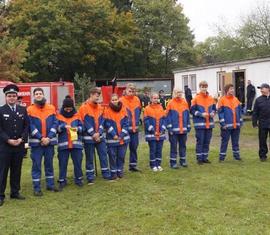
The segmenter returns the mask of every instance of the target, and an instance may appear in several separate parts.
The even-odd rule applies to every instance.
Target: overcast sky
[[[259,4],[266,3],[270,3],[270,0],[178,0],[178,2],[182,4],[184,8],[184,13],[190,20],[189,27],[194,31],[196,41],[202,41],[208,37],[216,34],[214,25],[221,25],[225,23],[234,24],[239,24],[240,20],[239,15],[244,15]]]

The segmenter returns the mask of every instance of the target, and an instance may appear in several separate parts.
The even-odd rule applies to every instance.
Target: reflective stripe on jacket
[[[227,127],[229,129],[234,129],[238,128],[243,125],[241,106],[240,101],[234,96],[225,96],[221,97],[218,103],[218,113],[220,125],[223,127]]]
[[[117,146],[121,145],[130,141],[130,138],[128,129],[129,125],[128,116],[126,109],[127,108],[123,106],[119,112],[117,112],[113,110],[109,107],[106,108],[104,114],[106,134],[106,141],[109,146]],[[117,140],[114,139],[115,136],[119,136]]]
[[[103,116],[104,108],[99,104],[95,104],[89,101],[86,101],[79,109],[79,111],[80,117],[83,123],[83,128],[84,130],[83,135],[83,139],[85,143],[95,143],[92,136],[96,133],[100,133],[100,138],[102,139],[105,137],[103,136],[104,130],[104,120]]]
[[[163,140],[167,137],[165,137],[166,125],[166,116],[165,112],[160,104],[150,104],[144,108],[144,121],[145,137],[146,141],[157,140]]]
[[[192,101],[191,108],[190,110],[193,115],[193,121],[195,130],[196,129],[207,129],[214,128],[214,120],[210,115],[211,113],[215,114],[216,112],[216,107],[214,99],[207,93],[205,94],[200,92],[200,93],[196,95],[194,99]],[[205,117],[203,117],[203,113],[205,113],[208,115]]]
[[[127,110],[129,121],[129,132],[133,132],[134,133],[138,131],[139,121],[140,121],[141,105],[139,98],[136,96],[122,96],[120,100],[126,108]]]
[[[35,104],[33,104],[27,108],[28,116],[29,114],[30,126],[29,145],[32,146],[38,146],[40,145],[40,141],[42,137],[47,137],[51,140],[50,141],[49,145],[56,145],[57,143],[57,139],[56,134],[57,132],[58,122],[56,118],[56,113],[54,105],[46,104],[42,107],[39,106]]]
[[[70,149],[74,148],[81,149],[83,148],[82,141],[82,136],[83,130],[82,123],[80,119],[80,117],[78,113],[75,113],[72,118],[67,118],[60,114],[57,115],[57,118],[59,122],[58,129],[58,150]],[[78,139],[76,140],[71,141],[71,138],[69,132],[66,128],[66,125],[70,125],[72,127],[77,128]]]
[[[166,109],[167,117],[167,128],[169,132],[176,134],[184,134],[189,132],[191,128],[190,123],[190,119],[189,108],[188,104],[185,99],[181,98],[173,98],[168,104]]]

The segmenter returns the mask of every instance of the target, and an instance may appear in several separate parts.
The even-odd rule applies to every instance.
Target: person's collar
[[[92,102],[94,101],[88,100],[88,104],[93,107],[97,107],[98,105],[99,104]]]
[[[7,104],[10,108],[14,108],[12,107],[16,108],[16,104],[13,105]]]
[[[199,94],[203,96],[208,96],[209,92],[208,94],[208,90],[206,93],[200,91]]]
[[[228,94],[224,95],[228,98],[230,98],[230,99],[234,97],[233,95]]]
[[[125,95],[126,98],[130,100],[134,98],[134,95],[129,96],[128,94],[126,97]]]
[[[41,105],[34,103],[35,106],[41,109],[42,109],[46,106],[46,102],[44,105]]]
[[[270,94],[265,95],[267,94],[262,94],[262,96],[269,97],[270,95]]]
[[[16,112],[16,104],[13,105],[7,104],[10,108],[12,110],[14,107]]]

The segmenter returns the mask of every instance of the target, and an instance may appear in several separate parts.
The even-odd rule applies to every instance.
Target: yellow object
[[[71,141],[75,141],[78,140],[77,128],[69,128],[70,136]]]

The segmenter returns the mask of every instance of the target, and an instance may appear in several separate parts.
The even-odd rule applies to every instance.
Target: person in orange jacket
[[[188,104],[184,98],[182,98],[183,92],[178,89],[174,89],[173,94],[173,98],[168,104],[166,109],[167,117],[167,127],[169,135],[170,147],[170,167],[173,169],[178,169],[179,167],[177,164],[177,145],[179,145],[179,150],[180,160],[179,165],[183,167],[187,167],[186,154],[186,148],[187,134],[191,129],[190,125],[189,108]]]
[[[133,172],[137,172],[141,171],[137,168],[137,161],[138,157],[137,154],[137,150],[139,143],[139,131],[138,133],[140,118],[141,108],[141,104],[139,98],[135,95],[136,93],[136,88],[134,84],[132,83],[128,83],[126,87],[125,94],[120,100],[126,108],[128,113],[129,121],[129,131],[130,139],[129,148],[130,152],[129,165],[129,170]]]
[[[201,81],[199,84],[200,92],[196,95],[192,101],[191,108],[190,110],[193,116],[193,121],[196,134],[196,154],[197,162],[200,166],[205,163],[212,163],[208,159],[209,152],[209,148],[212,136],[212,130],[214,127],[214,117],[216,113],[216,105],[214,100],[212,96],[210,96],[207,90],[208,88],[208,83],[205,81]]]
[[[90,96],[88,100],[79,108],[79,112],[83,125],[84,129],[83,136],[85,152],[86,160],[86,176],[88,184],[89,185],[93,184],[95,179],[94,158],[94,153],[96,148],[99,157],[102,175],[104,179],[109,180],[111,179],[110,171],[108,167],[108,161],[107,150],[104,135],[104,119],[103,115],[104,109],[99,103],[100,96],[101,92],[99,88],[92,88],[90,91]]]
[[[229,140],[231,137],[233,156],[235,160],[241,161],[240,153],[239,149],[239,145],[240,129],[243,124],[242,115],[242,111],[240,102],[234,95],[234,88],[233,84],[228,84],[224,87],[225,95],[221,97],[218,103],[218,112],[219,120],[221,128],[221,141],[219,158],[219,162],[223,162],[225,159]]]
[[[67,169],[69,157],[70,154],[72,159],[74,168],[74,183],[80,187],[83,186],[82,159],[83,158],[82,151],[83,147],[82,140],[82,134],[83,130],[82,123],[80,119],[80,115],[78,114],[74,105],[74,101],[70,97],[67,97],[63,100],[63,104],[61,108],[60,113],[56,116],[59,122],[58,129],[58,149],[59,171],[59,189],[63,189],[67,183]],[[70,131],[75,131],[75,135],[73,138]]]
[[[59,190],[55,187],[54,180],[53,158],[54,156],[54,146],[57,145],[57,139],[56,135],[57,133],[58,121],[56,118],[56,112],[54,106],[46,103],[44,92],[42,88],[35,88],[33,92],[34,96],[34,104],[28,107],[27,110],[29,117],[30,123],[30,127],[29,144],[31,148],[32,170],[32,176],[34,192],[34,196],[42,196],[43,194],[41,190],[41,170],[42,158],[44,155],[45,174],[46,178],[47,190],[56,192]]]
[[[112,179],[122,178],[124,173],[124,165],[127,146],[130,140],[128,129],[129,125],[127,112],[125,107],[124,107],[117,94],[112,94],[111,99],[109,105],[105,110],[104,116],[105,120],[105,124],[104,124],[106,131],[106,140],[108,151],[110,166]]]
[[[160,103],[159,105],[159,95],[156,93],[152,93],[150,97],[151,101],[149,105],[145,107],[144,112],[144,123],[145,135],[145,139],[148,143],[150,152],[149,154],[150,158],[150,167],[154,172],[158,171],[162,171],[163,169],[161,166],[162,157],[162,153],[163,143],[166,138],[165,136],[166,126],[166,115]]]

